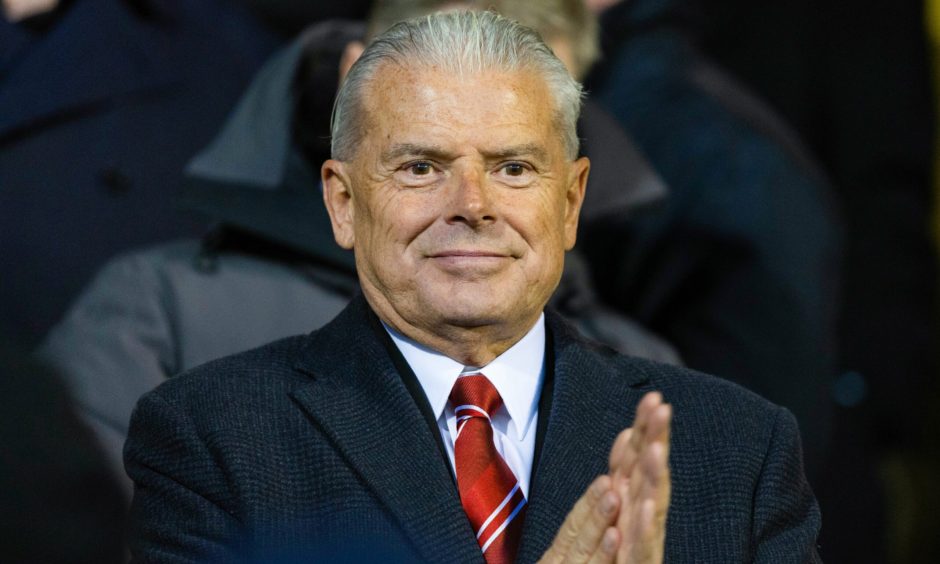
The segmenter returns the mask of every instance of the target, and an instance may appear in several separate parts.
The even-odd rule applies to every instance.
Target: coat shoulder
[[[755,393],[729,380],[687,368],[622,354],[603,344],[586,339],[564,321],[553,315],[550,319],[559,364],[568,365],[568,369],[584,372],[588,366],[593,366],[595,372],[607,374],[605,382],[613,382],[646,391],[660,391],[666,402],[673,404],[676,423],[681,426],[688,422],[702,428],[709,438],[736,440],[749,433],[768,441],[779,417],[789,424],[793,417],[786,410]]]
[[[621,357],[621,361],[633,371],[641,371],[648,376],[650,388],[661,392],[666,402],[673,404],[677,420],[688,419],[690,414],[694,414],[697,424],[717,436],[726,435],[736,437],[740,434],[769,439],[778,418],[793,419],[788,411],[745,387],[726,379],[694,370],[631,357]]]
[[[204,413],[230,409],[235,401],[241,405],[245,399],[262,406],[265,400],[278,396],[286,397],[293,389],[307,381],[307,376],[294,370],[294,364],[298,356],[309,343],[310,335],[299,335],[278,340],[254,349],[210,361],[186,371],[168,380],[141,398],[140,403],[156,398],[186,412],[196,411]]]

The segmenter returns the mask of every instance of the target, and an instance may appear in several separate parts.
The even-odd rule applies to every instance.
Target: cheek
[[[436,217],[432,201],[418,193],[403,191],[388,190],[376,194],[371,203],[362,206],[361,221],[357,221],[357,237],[367,242],[373,253],[381,249],[383,255],[395,263],[408,259],[407,248],[432,225]]]
[[[542,197],[529,202],[516,201],[510,209],[516,217],[522,233],[530,242],[533,246],[538,245],[545,247],[557,245],[564,237],[565,215],[565,200],[558,198]]]
[[[544,260],[551,269],[560,271],[563,267],[565,251],[569,247],[567,243],[569,239],[565,213],[566,206],[564,199],[554,199],[545,203],[544,212],[541,216],[541,250]]]

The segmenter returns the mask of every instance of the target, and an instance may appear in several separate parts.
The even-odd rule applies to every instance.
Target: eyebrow
[[[433,145],[427,145],[412,143],[400,143],[394,145],[382,153],[381,158],[384,161],[394,161],[403,157],[414,156],[427,157],[442,160],[449,160],[453,158],[452,154],[445,150],[441,147]]]
[[[400,143],[394,145],[384,152],[381,157],[383,161],[394,161],[404,157],[414,156],[425,157],[445,161],[455,158],[454,154],[439,146],[414,143]],[[536,159],[542,161],[548,160],[548,153],[541,145],[534,143],[527,143],[498,149],[493,151],[483,151],[483,156],[488,160],[499,160],[515,158],[522,156],[531,155]]]
[[[540,145],[533,143],[512,146],[489,152],[484,151],[483,156],[489,160],[497,160],[510,159],[522,156],[532,156],[537,160],[544,161],[548,160],[548,155],[546,150]]]

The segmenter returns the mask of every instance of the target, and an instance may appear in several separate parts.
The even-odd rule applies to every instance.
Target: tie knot
[[[472,374],[457,378],[449,398],[457,416],[472,416],[489,418],[499,409],[503,402],[494,385],[482,374]]]

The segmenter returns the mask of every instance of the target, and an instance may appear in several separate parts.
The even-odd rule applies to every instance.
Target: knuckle
[[[572,550],[571,555],[577,562],[582,562],[587,561],[590,557],[592,552],[591,548],[584,543],[576,543]]]

